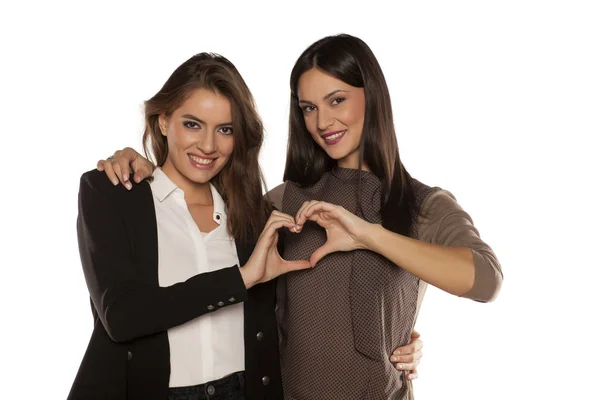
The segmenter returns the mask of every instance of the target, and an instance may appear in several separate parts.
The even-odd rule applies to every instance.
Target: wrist
[[[381,230],[384,229],[380,224],[367,223],[364,228],[360,230],[359,244],[360,248],[366,250],[375,251],[381,235]]]
[[[239,268],[240,273],[246,289],[249,289],[255,285],[258,281],[258,280],[253,272],[252,268],[248,268],[247,264],[242,267]]]

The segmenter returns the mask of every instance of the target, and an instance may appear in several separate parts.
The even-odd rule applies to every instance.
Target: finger
[[[282,213],[276,210],[273,210],[267,221],[266,225],[270,224],[271,222],[276,221],[283,220],[288,221],[295,225],[295,221],[293,217],[287,214]]]
[[[131,147],[126,147],[121,151],[120,158],[126,161],[128,165],[128,169],[132,170],[134,174],[133,178],[135,182],[139,183],[142,180],[152,175],[154,168],[153,164]]]
[[[393,353],[395,355],[403,355],[415,353],[417,351],[421,350],[423,346],[423,342],[419,339],[416,339],[416,340],[412,342],[407,345],[396,348]]]
[[[273,210],[268,220],[267,221],[267,225],[276,220],[284,220],[289,221],[292,225],[293,226],[287,228],[291,231],[294,232],[298,231],[297,230],[295,221],[293,217],[287,214],[280,212],[276,210]]]
[[[130,161],[122,155],[121,157],[115,159],[119,166],[119,168],[122,173],[122,181],[124,182],[128,182],[130,177],[130,172],[131,168],[130,165]]]
[[[409,372],[409,371],[404,372],[407,374],[406,376],[408,380],[413,380],[418,378],[418,373],[416,369],[413,370]]]
[[[134,181],[137,183],[141,182],[142,180],[151,176],[154,170],[154,165],[144,158],[138,155],[132,163],[131,166],[133,170],[134,174]]]
[[[320,247],[311,255],[310,260],[310,265],[314,267],[322,258],[331,253],[335,251],[331,245],[327,242],[322,246]]]
[[[314,200],[312,201],[305,201],[297,212],[295,216],[295,219],[296,223],[301,230],[302,226],[299,224],[298,223],[300,216],[303,212],[305,208],[309,206],[310,204],[314,202]]]
[[[119,181],[129,190],[131,189],[131,183],[123,179],[124,174],[122,173],[121,166],[119,162],[113,159],[111,163],[115,174]]]
[[[420,363],[420,359],[422,358],[422,352],[423,351],[419,350],[417,351],[409,354],[395,355],[390,356],[390,361],[394,362],[407,363]]]
[[[297,214],[296,221],[299,226],[303,226],[307,219],[306,216],[307,210],[308,210],[315,206],[317,204],[322,202],[314,200],[309,202],[303,207],[302,208]]]
[[[416,365],[413,363],[395,363],[394,366],[397,370],[402,371],[411,371],[416,368]]]
[[[264,229],[259,238],[259,242],[263,244],[271,244],[271,240],[279,228],[284,227],[291,228],[294,226],[294,222],[292,222],[287,219],[279,217],[274,217],[272,216],[266,224]]]
[[[421,335],[415,330],[414,329],[411,333],[411,339],[416,338],[416,339],[420,338]]]
[[[114,186],[118,185],[119,181],[114,171],[112,163],[109,161],[105,161],[104,164],[104,171],[107,176]]]
[[[307,220],[311,220],[315,222],[319,222],[319,217],[316,213],[323,212],[327,212],[329,217],[330,216],[335,218],[339,215],[336,212],[336,206],[332,204],[324,202],[318,202],[311,205],[305,209],[303,213],[303,217],[304,221]]]
[[[97,170],[102,171],[104,171],[104,168],[105,160],[99,160],[97,163]]]

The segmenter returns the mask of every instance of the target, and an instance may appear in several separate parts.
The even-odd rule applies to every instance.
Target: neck
[[[337,165],[339,168],[354,169],[359,169],[359,161],[358,159],[354,160],[349,160],[346,158],[337,161]],[[371,172],[370,168],[363,161],[363,165],[360,169],[363,171]]]
[[[209,182],[203,183],[198,183],[189,179],[179,172],[173,163],[172,163],[169,158],[161,168],[165,175],[182,190],[187,204],[200,205],[213,205],[212,195]]]

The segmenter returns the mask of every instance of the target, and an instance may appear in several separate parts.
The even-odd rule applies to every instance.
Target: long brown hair
[[[168,158],[168,144],[159,127],[159,117],[162,113],[168,116],[181,106],[193,91],[199,89],[212,90],[225,97],[230,101],[232,107],[234,146],[233,153],[224,167],[211,181],[223,198],[227,207],[228,230],[237,241],[249,241],[256,240],[262,231],[269,213],[267,205],[262,196],[262,191],[265,186],[263,177],[258,161],[260,149],[263,142],[263,124],[257,112],[253,97],[245,82],[233,64],[223,56],[211,53],[199,53],[190,58],[175,70],[157,94],[145,102],[145,130],[143,135],[144,149],[146,156],[153,159],[158,166],[162,166]]]
[[[292,69],[290,81],[290,114],[288,147],[284,179],[306,186],[316,183],[323,174],[336,166],[336,161],[328,156],[324,150],[315,142],[306,128],[297,93],[298,82],[302,74],[315,67],[354,87],[364,88],[365,96],[365,115],[359,153],[359,170],[365,162],[369,168],[381,181],[382,216],[384,227],[408,236],[411,223],[411,212],[414,202],[414,197],[410,184],[410,177],[400,160],[393,120],[391,102],[387,85],[381,68],[371,49],[360,39],[346,34],[324,37],[310,46],[301,55]]]

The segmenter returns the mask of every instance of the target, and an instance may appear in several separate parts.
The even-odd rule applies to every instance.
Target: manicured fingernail
[[[402,370],[403,369],[403,365],[401,364],[396,364],[396,368],[399,370]]]
[[[128,181],[129,177],[129,175],[125,174],[123,176],[124,181]]]
[[[113,180],[110,181],[112,182],[114,186],[118,185],[118,183],[119,183],[117,179]]]
[[[391,359],[392,362],[394,362],[398,360],[398,358],[394,356],[392,356]]]
[[[129,190],[131,190],[132,186],[130,182],[127,182],[125,185],[125,187]]]
[[[134,175],[134,179],[136,183],[138,183],[142,180],[141,179],[140,177],[136,175],[135,177]]]

